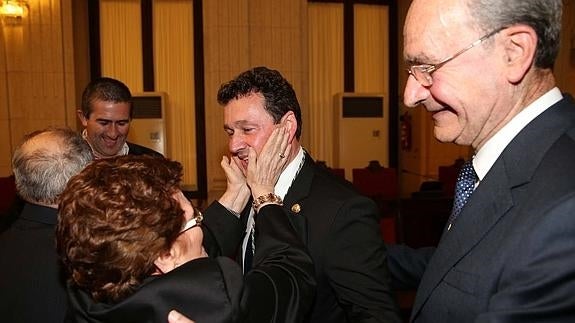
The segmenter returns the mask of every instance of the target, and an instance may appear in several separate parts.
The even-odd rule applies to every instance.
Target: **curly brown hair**
[[[97,301],[111,303],[117,302],[132,294],[141,283],[155,271],[154,260],[169,250],[177,237],[184,220],[184,213],[179,204],[172,196],[179,188],[179,184],[182,177],[182,167],[180,163],[157,157],[128,155],[95,161],[70,180],[60,199],[58,224],[56,230],[57,250],[74,284],[87,292]]]

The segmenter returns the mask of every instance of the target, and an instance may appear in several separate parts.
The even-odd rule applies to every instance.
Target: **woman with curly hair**
[[[274,165],[264,167],[256,159],[277,156],[288,148],[284,127],[280,125],[258,157],[252,149],[246,181],[252,189],[257,215],[256,253],[254,257],[255,268],[243,277],[241,268],[231,259],[215,255],[230,254],[231,248],[226,246],[230,229],[222,227],[216,218],[212,219],[208,208],[205,217],[186,199],[179,186],[182,175],[182,165],[176,161],[146,156],[125,156],[95,161],[70,181],[60,200],[57,233],[58,252],[69,275],[70,321],[79,322],[166,322],[170,311],[174,309],[196,322],[301,322],[311,303],[315,284],[311,260],[281,207],[281,199],[274,198],[273,187],[285,163],[280,157]],[[239,178],[239,168],[225,157],[222,163],[228,177],[228,192],[235,190],[233,183]],[[266,302],[255,303],[255,297]]]

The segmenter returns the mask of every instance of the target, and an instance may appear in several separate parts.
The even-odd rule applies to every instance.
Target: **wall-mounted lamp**
[[[3,21],[8,24],[17,24],[21,23],[23,17],[25,17],[28,13],[28,6],[27,1],[21,0],[0,0],[0,15]]]

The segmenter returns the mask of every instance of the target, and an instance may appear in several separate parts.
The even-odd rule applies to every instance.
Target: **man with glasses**
[[[439,141],[471,146],[474,150],[473,160],[462,176],[473,179],[459,213],[454,212],[437,248],[415,250],[402,246],[389,246],[389,263],[395,284],[418,289],[411,317],[412,322],[574,322],[575,318],[575,258],[571,256],[575,251],[575,119],[575,101],[556,87],[552,70],[559,48],[559,35],[562,10],[561,0],[413,0],[404,25],[405,46],[404,51],[409,74],[404,94],[405,105],[412,107],[422,105],[431,113],[434,123],[434,135]]]

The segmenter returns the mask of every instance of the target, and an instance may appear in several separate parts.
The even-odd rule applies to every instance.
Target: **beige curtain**
[[[127,85],[132,92],[140,92],[143,88],[142,55],[141,30],[140,0],[100,0],[100,27],[101,67],[102,75],[119,79]]]
[[[354,45],[355,91],[361,93],[381,93],[387,96],[389,84],[389,29],[388,6],[376,5],[354,5]]]
[[[186,189],[197,190],[197,173],[196,134],[194,70],[193,25],[193,1],[157,0],[153,2],[154,22],[154,60],[155,90],[167,93],[168,100],[167,119],[167,139],[169,150],[169,157],[182,163],[184,167],[184,174],[183,183]]]
[[[311,137],[309,149],[316,160],[325,160],[328,166],[333,166],[334,95],[343,91],[343,37],[343,5],[326,3],[308,3],[308,22],[309,79],[310,119],[303,128]]]

